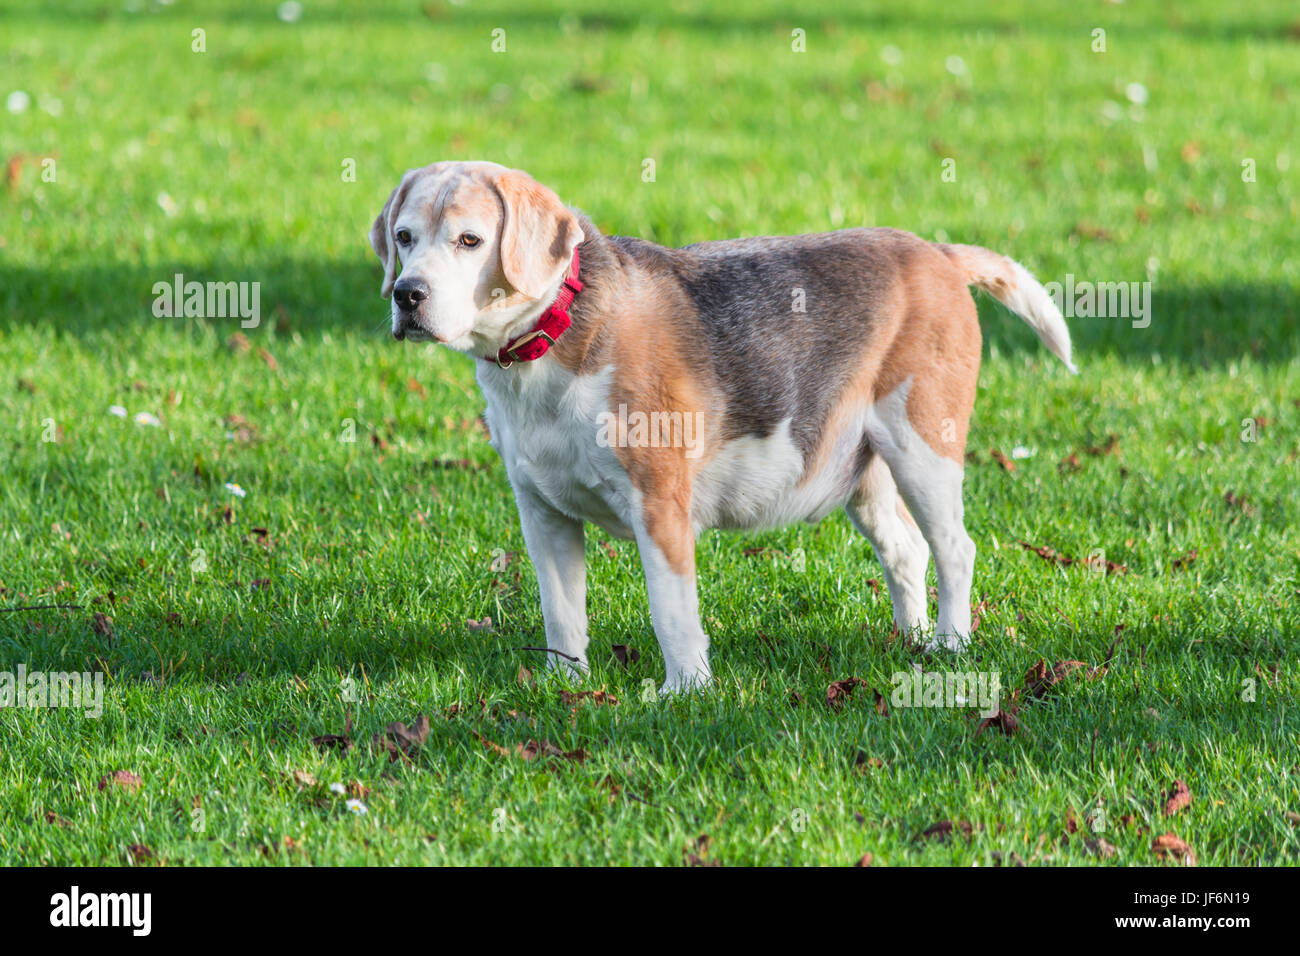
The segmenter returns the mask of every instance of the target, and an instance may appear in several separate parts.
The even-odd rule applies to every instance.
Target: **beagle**
[[[536,574],[552,665],[585,671],[588,640],[584,543],[586,521],[639,544],[653,627],[666,662],[665,694],[709,681],[708,638],[700,623],[694,541],[705,528],[766,528],[798,521],[817,522],[841,506],[883,565],[898,631],[926,634],[931,648],[961,649],[970,636],[974,544],[963,526],[963,456],[981,356],[981,334],[969,285],[985,289],[1033,327],[1049,350],[1074,371],[1068,327],[1047,292],[1020,264],[981,247],[928,242],[893,228],[858,228],[822,234],[703,242],[672,250],[635,238],[607,236],[524,172],[485,162],[440,162],[406,172],[370,229],[370,242],[384,266],[383,296],[392,295],[392,333],[398,340],[435,341],[473,357],[493,445],[503,458]],[[938,581],[938,627],[928,631],[926,569],[933,553]]]

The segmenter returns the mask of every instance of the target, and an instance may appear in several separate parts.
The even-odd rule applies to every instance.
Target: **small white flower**
[[[231,493],[240,498],[246,497],[247,492],[237,483],[228,482],[223,486]]]
[[[339,782],[329,784],[329,791],[338,795],[343,795],[347,792],[345,786]]]
[[[1032,457],[1036,452],[1022,445],[1017,445],[1012,449],[1011,456],[1014,459],[1026,459]]]
[[[359,799],[352,798],[347,800],[345,805],[349,811],[356,815],[365,815],[368,811],[368,807]]]
[[[148,412],[139,412],[133,417],[133,421],[138,425],[146,426],[159,427],[161,424],[160,420],[154,415]]]
[[[174,199],[166,192],[158,193],[157,202],[159,206],[168,217],[175,217],[178,208]]]
[[[109,414],[117,417],[124,418],[128,418],[128,412],[123,406],[117,405],[111,405],[108,410]]]
[[[880,58],[887,64],[893,66],[899,65],[903,62],[904,56],[903,51],[896,46],[890,44],[883,47],[880,51]]]
[[[945,65],[946,70],[954,76],[961,77],[967,75],[967,67],[962,57],[955,55],[951,55],[946,58]]]
[[[6,97],[6,107],[9,112],[15,114],[19,114],[24,112],[29,108],[31,101],[29,94],[21,90],[14,90]]]
[[[1128,84],[1125,89],[1125,96],[1133,103],[1139,105],[1144,105],[1148,102],[1149,96],[1147,88],[1141,83],[1137,82],[1133,82]]]
[[[289,23],[297,22],[301,17],[303,12],[303,8],[302,4],[293,0],[287,0],[278,6],[277,11],[277,16],[282,22]]]

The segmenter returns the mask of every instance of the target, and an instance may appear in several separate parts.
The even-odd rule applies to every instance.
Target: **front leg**
[[[709,640],[700,623],[695,572],[695,536],[687,510],[676,502],[646,498],[642,501],[640,518],[635,523],[635,533],[646,579],[652,623],[665,660],[667,676],[660,693],[668,694],[707,684],[711,677],[708,659]]]
[[[548,649],[559,652],[548,654],[548,666],[583,673],[588,670],[587,656],[586,573],[583,524],[554,509],[526,486],[516,488],[516,500],[528,553],[533,563],[538,581]]]

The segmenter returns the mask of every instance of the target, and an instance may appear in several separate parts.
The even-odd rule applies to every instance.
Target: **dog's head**
[[[487,162],[442,162],[406,172],[370,229],[370,242],[385,268],[381,295],[392,296],[392,333],[396,339],[437,340],[459,351],[492,356],[523,320],[536,316],[548,306],[567,270],[575,247],[584,239],[577,217],[548,189],[523,172]]]

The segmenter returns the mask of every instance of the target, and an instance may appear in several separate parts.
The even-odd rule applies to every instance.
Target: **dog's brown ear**
[[[503,204],[504,214],[500,251],[502,268],[507,280],[524,295],[535,299],[543,296],[569,265],[574,249],[584,238],[581,226],[576,216],[566,208],[555,193],[520,170],[506,170],[497,177],[495,184]]]
[[[372,247],[384,266],[385,272],[380,294],[386,298],[390,296],[396,279],[397,269],[397,259],[393,225],[400,211],[402,204],[419,169],[411,169],[406,172],[399,184],[390,195],[368,233]]]

